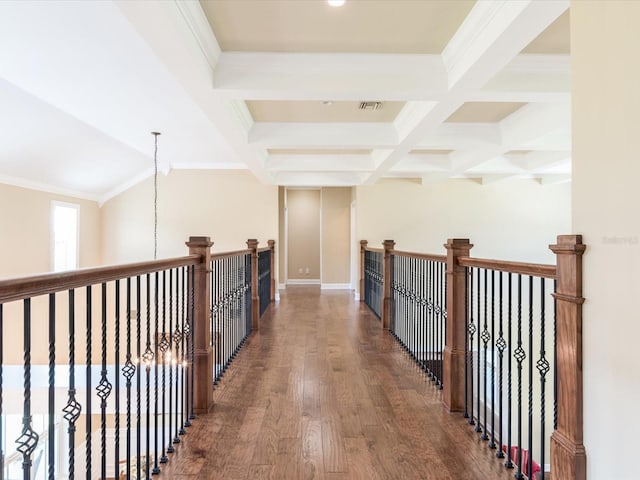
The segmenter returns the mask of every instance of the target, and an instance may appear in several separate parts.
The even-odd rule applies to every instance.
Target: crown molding
[[[218,63],[221,53],[220,47],[203,10],[199,2],[197,1],[174,0],[174,3],[197,42],[203,55],[211,69],[214,70]]]
[[[93,194],[86,192],[56,186],[42,182],[35,181],[23,178],[6,175],[0,175],[0,184],[3,184],[26,189],[32,190],[64,196],[85,200],[97,202],[99,203],[100,198],[99,195]]]

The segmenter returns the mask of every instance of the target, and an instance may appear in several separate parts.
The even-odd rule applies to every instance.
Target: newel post
[[[393,275],[391,259],[395,243],[393,240],[386,240],[383,242],[384,252],[383,281],[383,299],[382,322],[383,329],[388,330],[390,327],[390,322],[392,306],[391,287]]]
[[[464,412],[465,396],[465,361],[466,317],[466,268],[458,264],[458,257],[468,257],[473,246],[468,239],[448,239],[445,245],[447,252],[447,298],[446,335],[443,359],[443,403],[448,412]]]
[[[247,239],[247,246],[251,251],[251,296],[252,302],[251,306],[252,312],[252,329],[259,329],[259,319],[260,315],[259,306],[259,296],[258,273],[258,240],[254,239]]]
[[[583,442],[583,385],[582,362],[582,305],[584,301],[582,294],[582,256],[586,247],[582,242],[582,235],[559,235],[556,245],[550,245],[550,249],[556,254],[557,269],[556,274],[556,291],[554,295],[557,307],[556,326],[557,330],[556,347],[557,398],[557,426],[551,437],[551,468],[554,480],[586,480],[586,454]]]
[[[359,292],[359,300],[363,303],[365,299],[364,297],[365,279],[365,251],[368,244],[368,240],[360,240],[360,269]]]
[[[270,301],[273,302],[275,301],[276,288],[275,271],[275,240],[268,240],[268,246],[270,249],[270,257],[271,261],[270,268]]]
[[[194,266],[193,295],[193,309],[194,315],[192,327],[194,382],[193,388],[194,414],[206,413],[213,404],[213,349],[211,343],[210,304],[210,278],[211,248],[213,244],[208,237],[198,237],[192,236],[186,244],[189,248],[189,255],[200,255],[202,261]]]

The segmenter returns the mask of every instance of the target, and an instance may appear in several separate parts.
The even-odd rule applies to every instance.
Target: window
[[[53,253],[53,271],[69,270],[78,268],[78,235],[79,231],[78,227],[79,205],[57,202],[52,202],[52,231]]]

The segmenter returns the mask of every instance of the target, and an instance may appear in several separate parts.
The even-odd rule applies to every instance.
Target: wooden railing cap
[[[556,244],[549,245],[549,248],[555,253],[571,253],[582,254],[586,249],[586,245],[582,243],[582,235],[578,234],[573,235],[558,235]]]
[[[395,244],[396,244],[394,240],[384,240],[383,243],[384,248],[390,250],[394,248]]]
[[[368,245],[368,241],[366,240],[361,240],[360,243],[361,246],[365,246]]]
[[[268,240],[267,244],[268,244],[269,247],[273,247],[275,244],[275,240]]]
[[[257,248],[258,244],[259,243],[257,239],[248,239],[246,243],[247,243],[248,248],[251,249]]]
[[[212,247],[213,243],[208,236],[190,236],[188,241],[184,243],[187,247]]]

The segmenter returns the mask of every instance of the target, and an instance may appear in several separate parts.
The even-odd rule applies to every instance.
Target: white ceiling
[[[446,11],[451,2],[348,0],[343,8],[329,8],[324,1],[216,0],[203,5],[196,1],[2,1],[0,5],[0,181],[104,201],[152,174],[153,130],[161,131],[159,157],[162,171],[174,168],[248,168],[263,182],[290,186],[371,184],[385,177],[413,178],[428,183],[454,178],[472,178],[484,183],[530,177],[544,184],[570,180],[570,98],[567,0],[459,2],[460,7]],[[382,111],[357,111],[360,101],[381,101]],[[426,18],[425,3],[441,14],[438,19]],[[303,19],[315,26],[308,36],[300,26]],[[439,23],[443,24],[431,34],[426,25]],[[425,40],[416,46],[411,41],[422,34]],[[386,23],[389,11],[403,7]],[[340,37],[341,50],[333,44]]]

